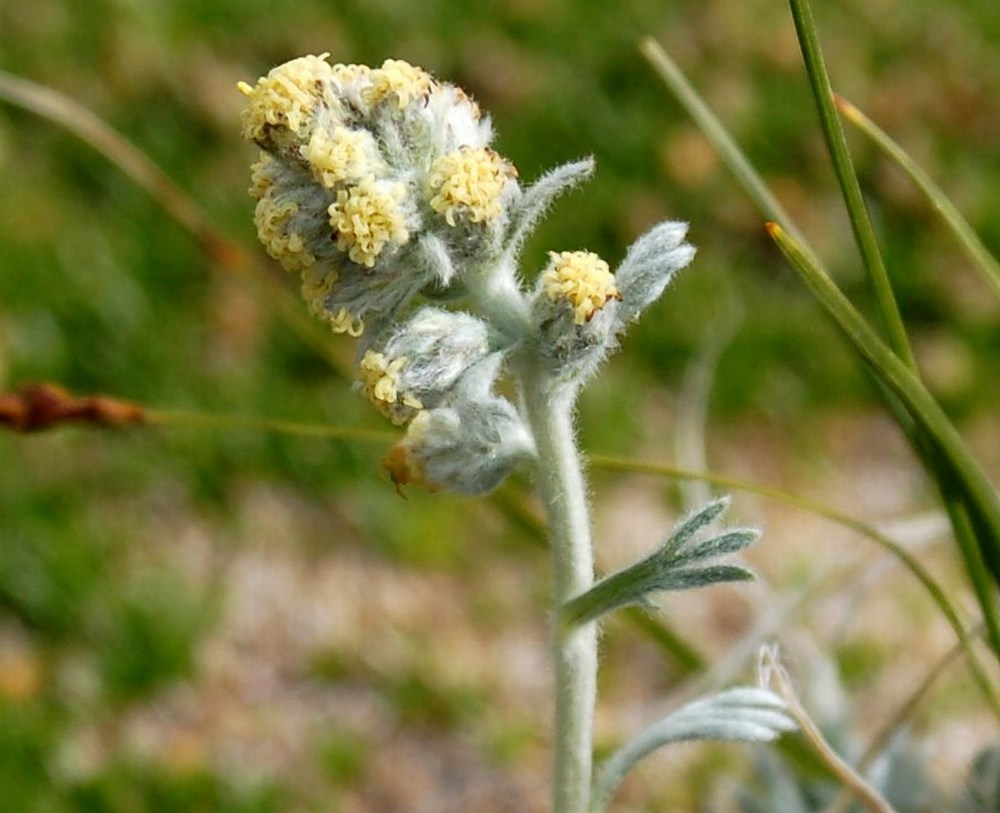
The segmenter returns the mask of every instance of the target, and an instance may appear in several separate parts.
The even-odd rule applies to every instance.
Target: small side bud
[[[533,438],[513,405],[504,399],[495,396],[484,402],[460,401],[456,405],[422,411],[412,420],[395,459],[405,461],[405,475],[408,481],[469,495],[483,495],[493,490],[515,470],[535,457]]]
[[[562,381],[580,384],[593,373],[614,345],[613,322],[620,295],[607,263],[594,253],[578,251],[574,252],[550,252],[551,262],[538,279],[532,303],[533,319],[537,329],[540,352],[549,360],[553,376]]]
[[[359,378],[363,392],[381,412],[397,424],[405,423],[421,409],[435,407],[468,369],[489,353],[487,325],[472,315],[423,306],[406,322],[393,329],[382,342],[378,342],[363,355]]]
[[[621,298],[607,263],[597,255],[590,252],[577,251],[573,252],[550,252],[551,263],[541,276],[540,283],[542,291],[554,303],[568,304],[572,311],[574,325],[580,325],[589,322],[596,312],[611,300]]]

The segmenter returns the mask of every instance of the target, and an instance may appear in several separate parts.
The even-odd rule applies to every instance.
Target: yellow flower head
[[[621,299],[615,284],[615,279],[607,263],[593,252],[573,252],[550,252],[552,263],[542,276],[541,283],[546,294],[552,300],[567,299],[574,311],[574,324],[581,325],[586,322],[611,299]]]
[[[301,136],[309,123],[317,103],[323,96],[323,84],[332,78],[332,68],[325,60],[325,54],[320,56],[306,56],[289,61],[271,70],[266,77],[261,77],[254,87],[243,81],[238,84],[239,90],[248,97],[248,103],[242,114],[242,131],[245,138],[258,142],[266,138],[269,128],[281,127]]]
[[[279,261],[286,270],[293,271],[303,270],[315,264],[315,258],[307,249],[301,235],[289,228],[290,221],[298,214],[299,208],[296,202],[277,196],[272,186],[266,190],[258,202],[255,211],[255,223],[259,239],[271,257]]]
[[[464,213],[470,222],[478,223],[495,219],[501,212],[500,199],[508,180],[516,176],[513,166],[488,147],[469,147],[444,155],[433,162],[427,178],[427,186],[431,197],[429,203],[434,210],[443,215],[450,226],[455,226],[456,213]]]
[[[309,142],[300,149],[301,154],[310,164],[317,179],[328,189],[339,183],[357,181],[371,174],[372,162],[369,156],[374,147],[370,134],[360,130],[353,130],[338,126],[330,134],[325,128],[319,127],[313,132]]]
[[[405,197],[405,186],[400,183],[378,183],[370,175],[351,189],[338,191],[336,202],[329,207],[330,223],[337,234],[337,248],[348,253],[353,262],[370,267],[374,266],[376,259],[388,243],[405,244],[410,237],[401,203]]]
[[[404,61],[388,59],[378,68],[370,71],[368,75],[371,84],[362,91],[362,98],[367,104],[374,106],[391,95],[396,95],[399,110],[404,109],[415,99],[425,95],[431,90],[433,79],[427,72]]]
[[[389,361],[384,354],[368,349],[361,361],[359,376],[363,392],[382,414],[399,424],[405,422],[409,416],[408,411],[398,409],[402,406],[418,410],[422,408],[421,402],[416,397],[399,392],[399,374],[407,364],[408,359],[404,356]]]

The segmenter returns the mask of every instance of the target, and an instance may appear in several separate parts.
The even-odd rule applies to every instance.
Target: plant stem
[[[525,405],[538,453],[538,488],[547,511],[554,569],[555,609],[592,586],[594,569],[585,481],[574,437],[572,416],[575,394],[572,388],[554,387],[547,373],[534,368],[523,379]],[[552,641],[555,685],[555,721],[553,813],[586,813],[589,806],[592,765],[592,735],[598,661],[596,625],[589,622],[565,632],[555,630]]]

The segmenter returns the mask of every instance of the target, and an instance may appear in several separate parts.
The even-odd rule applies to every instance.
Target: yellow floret
[[[456,226],[455,213],[461,213],[470,221],[476,223],[491,221],[501,214],[501,197],[507,182],[516,175],[514,167],[488,147],[468,147],[440,157],[432,164],[427,179],[428,194],[432,195],[429,202],[433,209],[444,216],[449,226]]]
[[[306,56],[289,61],[271,70],[266,77],[261,77],[254,87],[242,81],[237,86],[248,99],[248,104],[242,115],[242,135],[249,140],[260,141],[265,138],[269,127],[282,127],[296,134],[302,134],[309,122],[317,103],[323,96],[322,84],[333,77],[331,66],[326,61],[324,56]]]
[[[364,322],[342,306],[335,314],[329,310],[326,300],[338,280],[336,272],[329,270],[319,276],[315,275],[310,268],[303,271],[301,293],[311,313],[329,324],[333,332],[339,334],[347,334],[353,337],[358,337],[364,332]]]
[[[362,91],[362,98],[368,104],[374,106],[389,96],[395,94],[400,111],[417,98],[426,95],[432,87],[432,78],[427,72],[404,61],[388,59],[384,62],[380,68],[372,70],[369,75],[371,84]]]
[[[298,213],[298,205],[292,201],[279,198],[269,188],[258,202],[255,211],[255,223],[259,239],[271,257],[279,261],[287,271],[296,271],[305,269],[315,264],[315,259],[306,248],[303,238],[297,232],[288,229],[290,220]]]
[[[274,184],[273,172],[275,161],[268,153],[262,151],[258,160],[251,165],[251,185],[247,192],[253,197],[260,200]]]
[[[371,267],[387,244],[391,242],[401,245],[407,242],[409,237],[404,214],[400,205],[405,197],[405,187],[402,183],[378,184],[372,177],[368,177],[355,187],[338,192],[336,202],[329,207],[330,222],[337,235],[337,248],[348,253],[352,262]]]
[[[352,337],[359,337],[364,331],[364,321],[350,313],[347,309],[342,307],[336,314],[328,312],[324,312],[323,317],[330,326],[334,333],[341,334],[346,334]]]
[[[408,362],[407,357],[399,357],[390,361],[381,353],[369,349],[361,360],[359,378],[364,393],[380,412],[397,424],[405,422],[407,414],[395,408],[401,405],[415,409],[419,409],[423,406],[417,398],[399,392],[399,374]]]
[[[361,64],[349,64],[339,63],[332,66],[333,73],[336,84],[342,88],[350,86],[369,79],[372,70],[369,66]]]
[[[341,182],[358,181],[372,172],[372,165],[366,145],[371,136],[360,130],[353,130],[338,126],[330,134],[325,128],[318,128],[313,132],[309,143],[301,148],[300,153],[312,166],[315,176],[325,187],[330,188]]]
[[[553,300],[567,299],[574,311],[574,324],[581,325],[590,320],[596,312],[612,299],[621,299],[615,284],[615,279],[607,263],[594,253],[579,252],[549,252],[553,263],[544,273],[541,280],[544,292]]]

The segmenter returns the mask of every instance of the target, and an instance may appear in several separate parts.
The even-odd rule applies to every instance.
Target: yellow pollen
[[[290,221],[298,214],[298,205],[292,201],[280,198],[274,194],[274,188],[269,188],[263,195],[256,206],[254,219],[259,239],[270,256],[279,261],[287,271],[297,271],[305,269],[316,263],[313,255],[307,250],[302,236],[289,228]]]
[[[372,70],[369,75],[371,84],[362,91],[362,98],[368,104],[374,106],[394,93],[397,98],[399,110],[403,109],[415,99],[428,93],[432,85],[432,78],[427,72],[404,61],[388,59],[384,62],[380,68]]]
[[[400,406],[412,409],[419,409],[423,406],[417,398],[399,391],[399,375],[409,360],[404,356],[388,361],[384,354],[369,349],[361,360],[359,379],[364,393],[380,412],[397,424],[405,423],[410,414],[410,410],[401,410]]]
[[[581,325],[590,320],[596,312],[612,299],[621,299],[615,284],[615,279],[607,263],[594,253],[579,252],[550,252],[552,263],[542,276],[543,291],[553,300],[566,299],[574,311],[574,324]]]
[[[335,313],[330,310],[326,300],[338,281],[338,274],[329,270],[325,274],[317,275],[310,269],[303,270],[301,293],[311,313],[329,324],[334,333],[359,337],[364,331],[364,321],[354,316],[343,306]]]
[[[501,214],[500,199],[508,180],[515,176],[515,169],[494,151],[486,147],[471,148],[467,147],[438,158],[431,166],[427,181],[431,207],[444,216],[448,224],[454,227],[456,213],[463,213],[469,221],[476,223],[493,220]]]
[[[336,314],[327,311],[322,314],[323,318],[330,326],[333,332],[339,334],[346,334],[355,338],[359,337],[364,331],[364,324],[363,320],[353,315],[347,309],[342,307]]]
[[[311,165],[317,179],[328,189],[342,182],[358,181],[371,173],[371,164],[366,146],[371,137],[365,132],[337,126],[330,135],[325,128],[318,128],[313,132],[309,143],[301,148],[300,153]]]
[[[251,185],[247,192],[253,197],[260,200],[274,184],[273,170],[276,162],[267,152],[261,152],[258,160],[251,165]]]
[[[346,251],[353,262],[373,268],[377,258],[388,243],[405,244],[409,237],[404,214],[400,205],[405,197],[405,186],[400,183],[378,185],[373,177],[368,177],[352,188],[338,191],[336,202],[329,207],[330,223],[337,234],[337,248],[341,251]]]
[[[334,78],[337,84],[342,87],[355,84],[370,77],[372,70],[369,66],[361,64],[350,64],[338,63],[332,66]]]
[[[323,83],[332,79],[332,68],[325,60],[325,54],[320,56],[305,56],[285,63],[271,70],[266,77],[261,77],[254,87],[243,81],[236,86],[247,97],[248,103],[242,115],[243,136],[248,140],[259,141],[266,137],[268,127],[281,127],[297,134],[302,134],[310,120],[317,103],[323,96]]]

